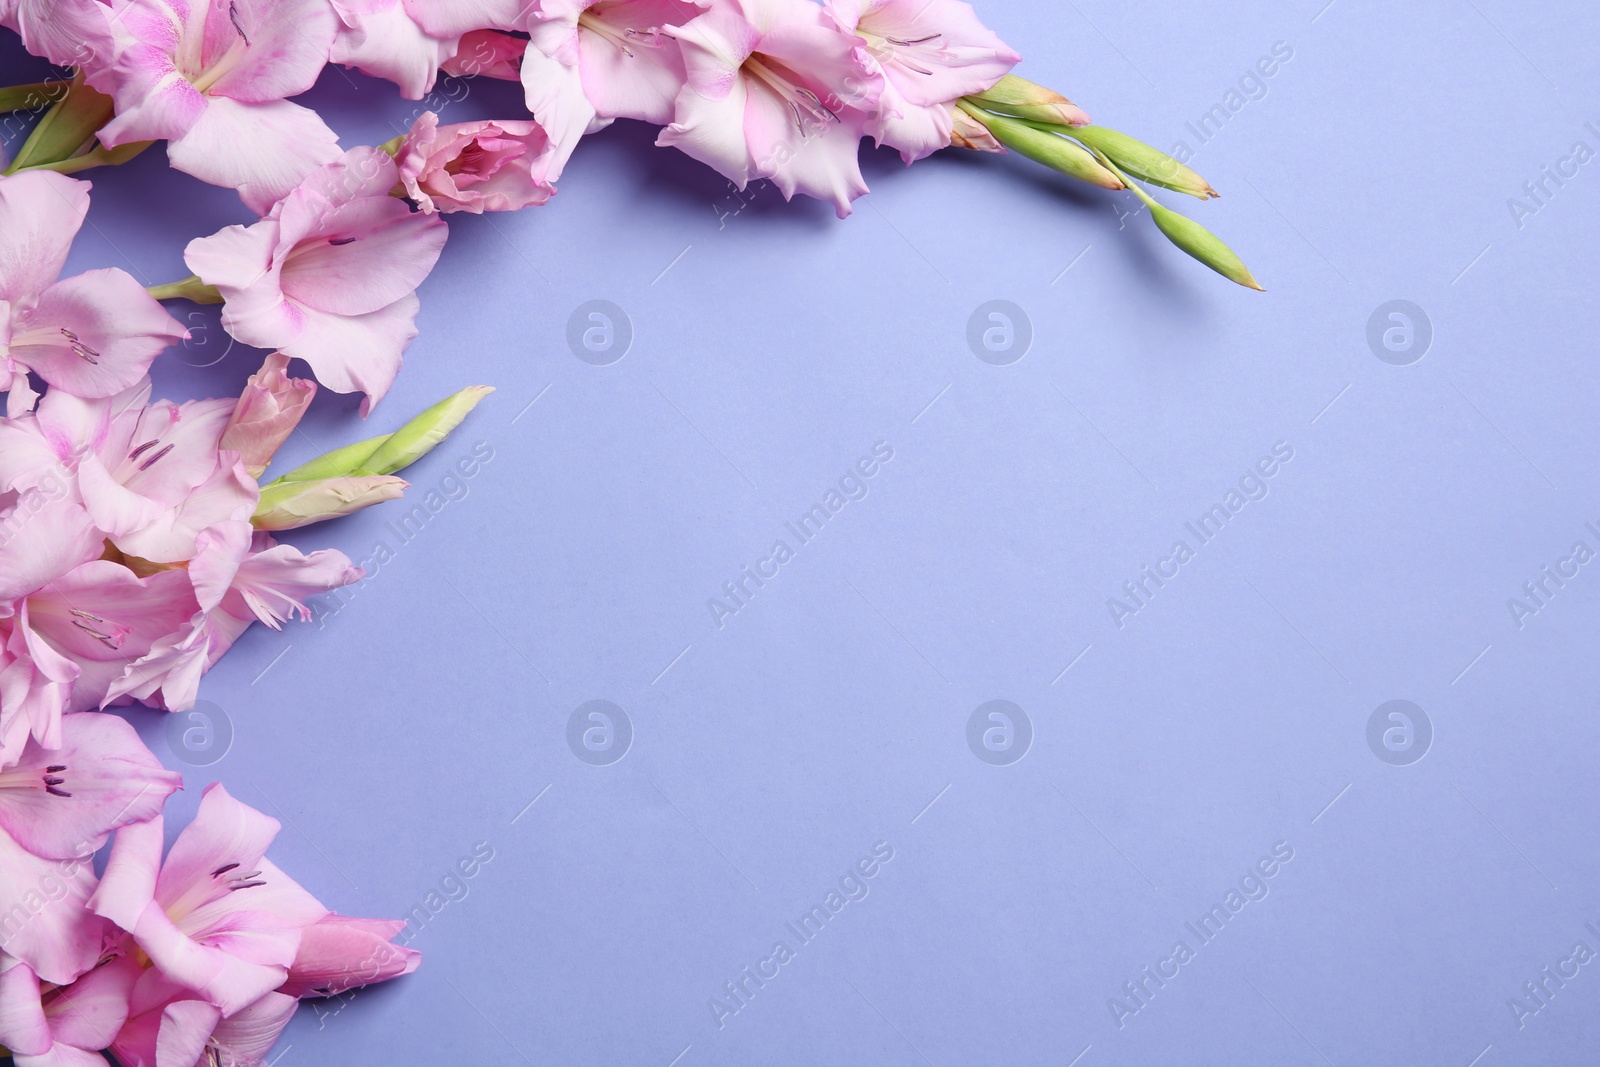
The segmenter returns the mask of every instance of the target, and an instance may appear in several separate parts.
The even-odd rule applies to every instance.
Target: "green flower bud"
[[[30,167],[56,163],[69,159],[94,138],[94,134],[112,117],[114,107],[112,99],[87,85],[81,73],[72,80],[66,92],[41,118],[4,173],[13,174]]]
[[[365,472],[365,465],[374,452],[390,438],[391,434],[385,434],[338,448],[286,473],[273,481],[271,485],[275,486],[283,483],[308,481],[352,475]]]
[[[967,98],[986,110],[1025,119],[1070,126],[1087,125],[1090,121],[1089,116],[1064,96],[1054,91],[1013,75],[1007,75],[988,90]]]
[[[440,443],[493,388],[486,386],[473,386],[462,390],[429,408],[388,437],[363,464],[363,469],[374,474],[390,474],[403,469],[420,459]]]
[[[273,531],[292,529],[352,513],[378,503],[400,498],[408,484],[403,479],[389,476],[331,477],[312,481],[280,482],[264,487],[252,523],[256,529]]]
[[[1102,153],[1133,178],[1202,199],[1216,198],[1220,195],[1197,173],[1174,158],[1143,142],[1113,129],[1090,125],[1063,131],[1089,147]]]
[[[1154,222],[1164,235],[1186,253],[1235,283],[1259,291],[1265,291],[1239,257],[1223,242],[1199,223],[1151,201],[1149,205]]]
[[[1027,157],[1077,179],[1111,190],[1126,188],[1119,178],[1095,159],[1091,153],[1076,143],[1054,133],[1046,132],[1019,120],[988,113],[962,100],[959,105],[963,110],[984,125],[1001,144]]]

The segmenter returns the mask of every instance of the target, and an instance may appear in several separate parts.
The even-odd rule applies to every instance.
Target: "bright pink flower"
[[[447,234],[441,219],[417,212],[389,194],[399,178],[394,161],[376,148],[357,148],[311,174],[254,225],[232,226],[189,243],[184,257],[192,270],[226,298],[221,321],[236,340],[307,361],[323,384],[339,392],[365,392],[364,412],[386,392],[401,364],[403,350],[416,333],[414,321],[419,306],[415,291],[436,263]]]
[[[354,918],[330,914],[304,931],[299,951],[280,992],[297,997],[335,996],[357,987],[412,973],[420,963],[421,953],[408,947],[393,944],[391,940],[405,928],[405,921]]]
[[[471,122],[440,127],[436,113],[424,112],[409,131],[396,154],[400,179],[408,197],[426,213],[509,211],[545,203],[556,190],[548,177],[554,153],[549,137],[536,121]]]
[[[10,957],[27,965],[43,980],[60,985],[68,984],[95,965],[109,936],[114,932],[108,922],[92,913],[86,905],[97,885],[91,863],[86,857],[55,860],[35,856],[0,829],[0,951],[0,965]]]
[[[419,100],[432,89],[440,66],[458,51],[459,35],[432,36],[418,24],[409,11],[413,4],[399,0],[332,0],[341,24],[332,46],[331,61],[356,68],[370,75],[390,80],[400,87],[402,97]]]
[[[196,992],[228,1018],[283,984],[299,949],[303,930],[328,914],[326,908],[263,856],[279,829],[279,822],[233,799],[218,783],[207,787],[194,821],[182,831],[162,863],[162,817],[118,829],[106,870],[91,902],[92,909],[130,933],[158,971],[171,981]]]
[[[260,369],[248,379],[219,442],[219,448],[238,452],[241,462],[252,478],[259,478],[279,448],[299,423],[316,392],[316,383],[310,380],[290,377],[287,373],[289,358],[280,352],[268,356]]]
[[[50,750],[30,741],[15,764],[0,772],[0,828],[27,851],[49,860],[87,859],[104,844],[112,830],[159,815],[166,798],[183,785],[181,775],[164,769],[127,722],[115,715],[87,712],[66,716],[61,724],[62,745]]]
[[[520,70],[530,112],[549,130],[557,146],[557,174],[580,138],[618,118],[631,118],[663,125],[671,119],[675,100],[687,79],[681,49],[663,30],[688,23],[708,5],[701,0],[543,0],[531,14],[526,26],[532,36]]]
[[[27,964],[19,964],[0,974],[0,1043],[12,1051],[17,1067],[88,1067],[105,1063],[102,1057],[90,1054],[109,1047],[129,1017],[130,999],[139,969],[132,959],[117,958],[89,970],[71,984],[42,987],[39,976]]]
[[[674,120],[660,135],[657,144],[675,146],[726,175],[741,190],[753,179],[770,178],[788,198],[799,192],[833,202],[840,217],[849,215],[851,200],[867,191],[858,163],[858,144],[874,112],[884,77],[856,49],[857,40],[845,34],[810,0],[726,0],[683,26],[666,30],[681,42],[689,82],[676,98]]]
[[[337,137],[315,112],[285,100],[310,88],[327,62],[337,28],[337,18],[326,0],[120,0],[111,21],[115,42],[115,61],[109,76],[94,83],[115,99],[117,115],[98,134],[108,147],[146,140],[167,140],[170,165],[204,181],[237,190],[252,210],[263,211],[319,165],[338,158]]]
[[[826,9],[844,32],[858,36],[866,64],[881,69],[886,79],[877,111],[866,130],[880,143],[899,149],[908,164],[951,144],[953,103],[960,97],[988,90],[1022,58],[979,22],[971,6],[959,0],[826,0]]]
[[[453,77],[468,77],[481,76],[510,81],[518,81],[528,41],[497,30],[474,30],[462,36],[456,54],[439,65],[442,72]]]
[[[106,397],[137,382],[161,350],[189,335],[131,276],[119,269],[95,270],[57,282],[76,233],[88,211],[90,183],[47,172],[28,172],[0,178],[0,390],[10,389],[25,371],[32,370],[50,385],[86,397]]]

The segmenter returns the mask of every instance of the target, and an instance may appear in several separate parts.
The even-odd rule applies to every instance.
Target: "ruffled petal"
[[[190,130],[168,143],[168,157],[172,166],[211,184],[236,189],[247,206],[262,214],[320,165],[331,162],[340,156],[336,135],[314,111],[284,100],[249,103],[214,96]]]

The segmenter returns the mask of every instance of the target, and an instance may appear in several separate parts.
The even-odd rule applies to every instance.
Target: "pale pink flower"
[[[979,22],[971,6],[959,0],[826,0],[826,10],[844,32],[856,35],[865,64],[882,70],[885,84],[876,111],[866,130],[878,143],[898,149],[908,164],[952,144],[952,104],[961,97],[988,90],[1022,58]]]
[[[840,217],[849,215],[851,201],[867,191],[858,163],[858,144],[874,112],[884,76],[854,47],[858,44],[809,0],[727,0],[682,26],[665,30],[680,40],[689,80],[675,101],[674,121],[661,134],[656,143],[676,147],[719,171],[742,190],[753,179],[770,178],[787,197],[799,192],[833,202]]]
[[[259,478],[279,448],[299,423],[316,392],[316,383],[310,380],[290,377],[287,373],[289,358],[281,353],[268,355],[260,369],[248,379],[220,439],[219,448],[236,451],[251,478]]]
[[[405,921],[356,918],[330,914],[304,930],[300,948],[286,981],[279,991],[295,997],[317,997],[336,996],[354,988],[412,973],[420,963],[421,953],[408,947],[393,944],[391,940],[405,928]]]
[[[394,82],[406,99],[420,99],[432,89],[441,65],[457,52],[459,35],[433,36],[421,27],[412,16],[413,0],[332,0],[341,25],[332,46],[330,61],[358,69],[370,75]]]
[[[197,552],[187,567],[198,609],[184,624],[155,642],[147,654],[129,666],[123,676],[109,687],[107,701],[131,698],[176,712],[193,705],[199,680],[253,621],[259,621],[276,630],[295,615],[306,621],[312,616],[307,597],[359,581],[364,574],[343,553],[326,548],[306,555],[291,546],[276,543],[267,533],[253,532],[247,522],[227,522],[202,532],[197,541]]]
[[[441,72],[454,77],[467,77],[482,76],[502,80],[517,81],[520,77],[520,71],[528,41],[497,30],[475,30],[461,36],[456,54],[440,64]]]
[[[403,0],[409,15],[432,36],[447,38],[458,38],[473,31],[488,29],[501,30],[518,29],[526,18],[528,10],[536,6],[540,0]]]
[[[58,282],[73,239],[87,217],[90,183],[47,172],[27,172],[0,178],[0,391],[26,385],[25,372],[32,370],[52,386],[86,397],[106,397],[137,382],[160,351],[189,335],[130,275],[119,269],[93,270]]]
[[[33,854],[0,829],[0,926],[0,966],[13,958],[27,965],[43,980],[63,986],[96,965],[107,939],[115,933],[110,924],[86,907],[97,883],[89,858],[51,860]]]
[[[45,860],[87,859],[105,843],[112,830],[159,815],[166,798],[182,787],[181,775],[164,769],[127,722],[115,715],[86,712],[67,716],[61,724],[61,745],[49,750],[30,740],[15,763],[0,772],[0,828],[22,847]]]
[[[358,148],[312,173],[255,224],[229,226],[212,236],[191,241],[184,256],[191,270],[222,293],[225,303],[221,320],[231,335],[242,342],[305,360],[323,384],[339,392],[365,392],[364,413],[384,395],[401,365],[403,350],[416,333],[414,322],[419,306],[415,291],[436,262],[447,236],[443,220],[413,210],[389,193],[399,179],[394,161],[376,148]]]
[[[329,913],[325,907],[263,856],[279,829],[279,822],[235,800],[217,783],[206,788],[194,821],[180,833],[163,863],[162,817],[118,829],[103,878],[91,902],[92,910],[129,932],[163,977],[198,994],[228,1018],[282,985],[299,949],[303,930]]]
[[[206,182],[238,190],[245,203],[258,213],[277,200],[319,165],[338,158],[337,137],[315,112],[286,100],[309,89],[327,62],[339,22],[327,0],[120,0],[111,22],[116,48],[114,67],[98,87],[115,98],[116,115],[97,135],[107,147],[148,140],[167,140],[170,165]]]
[[[145,379],[114,397],[86,401],[59,390],[48,391],[34,412],[0,422],[0,488],[35,489],[58,477],[70,481],[95,527],[122,552],[160,563],[177,563],[192,557],[198,531],[230,519],[247,519],[255,507],[259,490],[239,465],[236,453],[222,451],[220,441],[237,402],[229,399],[150,403],[150,382]]]
[[[298,999],[271,991],[227,1017],[217,1007],[150,969],[142,974],[133,990],[128,1020],[109,1046],[118,1063],[134,1067],[262,1067],[267,1061],[267,1055],[298,1007]]]
[[[535,121],[483,121],[441,126],[435,113],[426,111],[418,118],[396,152],[400,180],[408,197],[426,213],[509,211],[545,203],[556,190],[548,176],[555,152],[543,128]]]
[[[109,1047],[127,1020],[138,968],[132,959],[118,958],[92,968],[68,985],[41,986],[39,975],[24,963],[0,973],[0,1044],[11,1050],[17,1067],[87,1067],[105,1063],[102,1057],[90,1054]]]
[[[579,138],[619,118],[631,118],[662,125],[671,120],[675,100],[687,77],[680,47],[664,30],[687,23],[708,6],[704,0],[544,0],[532,12],[526,26],[531,39],[520,69],[528,107],[557,143],[556,173],[564,166]]]

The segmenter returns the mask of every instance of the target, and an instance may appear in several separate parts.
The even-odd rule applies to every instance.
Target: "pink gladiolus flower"
[[[95,270],[57,282],[72,242],[88,211],[90,183],[47,172],[30,172],[0,178],[0,391],[26,384],[25,371],[34,371],[50,385],[86,397],[105,397],[126,388],[141,378],[155,357],[170,344],[188,337],[187,331],[167,314],[133,277],[119,269]]]
[[[50,860],[87,859],[105,843],[112,830],[159,815],[166,798],[182,786],[181,775],[164,769],[127,722],[114,715],[88,712],[66,716],[61,725],[62,745],[50,750],[29,741],[17,762],[0,772],[0,829],[35,856]]]
[[[555,154],[549,138],[536,121],[473,122],[440,127],[436,113],[426,112],[418,118],[396,153],[400,180],[408,196],[425,213],[508,211],[545,203],[556,190],[547,176]]]
[[[519,81],[524,54],[528,44],[527,40],[494,30],[475,30],[462,36],[456,54],[440,64],[441,72],[454,77],[468,77],[481,76],[510,81]]]
[[[39,976],[27,964],[19,964],[0,974],[0,1043],[12,1051],[17,1067],[79,1067],[103,1063],[103,1057],[90,1054],[109,1047],[126,1021],[138,968],[131,959],[120,958],[91,969],[69,985],[42,987]]]
[[[631,118],[663,125],[671,119],[675,100],[686,80],[682,51],[664,29],[692,21],[707,5],[703,0],[546,0],[537,6],[527,24],[531,39],[520,69],[528,107],[557,143],[557,175],[583,134],[602,128],[615,118]]]
[[[393,944],[391,940],[405,928],[405,921],[354,918],[330,914],[304,930],[299,952],[280,991],[295,997],[335,996],[357,987],[412,973],[420,963],[421,953],[408,947]]]
[[[312,173],[254,225],[232,226],[188,244],[185,257],[190,269],[224,295],[223,324],[237,340],[307,361],[323,384],[339,392],[365,392],[364,413],[386,393],[401,363],[403,350],[416,333],[417,288],[431,270],[446,240],[446,226],[439,218],[416,212],[388,194],[399,179],[394,161],[378,149],[358,148]]]
[[[856,35],[865,62],[884,73],[884,88],[877,111],[866,130],[880,144],[897,148],[908,165],[952,143],[952,103],[960,97],[988,90],[1022,58],[979,22],[971,6],[958,0],[826,0],[826,10],[844,32]]]
[[[291,378],[287,373],[289,358],[280,352],[268,356],[260,369],[248,379],[219,442],[220,449],[238,451],[241,462],[251,477],[259,479],[278,449],[299,423],[316,392],[316,383],[307,379]]]
[[[406,99],[420,99],[432,89],[440,66],[458,51],[459,35],[433,36],[418,25],[410,11],[413,4],[398,0],[332,0],[341,24],[332,46],[330,61],[356,68],[370,75],[394,82]]]
[[[228,1018],[282,985],[299,949],[303,930],[328,914],[328,910],[263,856],[280,827],[277,821],[233,799],[218,783],[207,787],[194,821],[182,831],[162,863],[162,817],[118,829],[105,873],[91,902],[92,910],[127,930],[163,977],[198,994]]]
[[[359,581],[364,573],[342,553],[331,549],[304,554],[291,546],[278,544],[267,533],[253,533],[248,523],[230,521],[203,532],[197,540],[197,553],[187,567],[199,608],[183,626],[155,643],[148,654],[134,663],[108,690],[107,701],[130,697],[167,710],[184,710],[193,705],[199,680],[254,620],[278,630],[292,616],[310,620],[309,596]]]
[[[248,519],[258,499],[257,487],[238,465],[235,454],[221,452],[220,440],[237,403],[228,399],[149,404],[150,384],[147,378],[113,398],[86,401],[56,389],[47,393],[34,413],[0,422],[0,488],[35,489],[57,478],[73,484],[93,524],[124,553],[163,563],[181,562],[193,556],[198,531],[228,519]]]
[[[115,99],[117,115],[98,134],[107,147],[148,140],[167,140],[170,165],[209,183],[238,190],[247,205],[259,213],[287,192],[317,166],[338,158],[337,138],[316,113],[286,100],[309,89],[327,62],[337,28],[337,16],[325,0],[121,0],[111,20],[116,55],[109,74],[92,82]]]
[[[133,991],[128,1020],[109,1046],[118,1063],[139,1067],[262,1067],[267,1061],[267,1055],[298,1007],[297,999],[272,991],[226,1018],[218,1008],[150,970],[143,973]]]
[[[107,938],[113,931],[109,923],[89,911],[87,904],[97,883],[88,858],[54,860],[36,856],[0,829],[0,905],[7,920],[0,927],[0,963],[10,958],[23,962],[46,981],[60,985],[70,983],[97,963]]]
[[[858,165],[858,143],[874,113],[884,77],[817,6],[804,0],[726,0],[683,26],[665,30],[680,40],[689,80],[676,99],[674,119],[656,143],[676,147],[721,172],[742,190],[751,179],[770,178],[788,198],[799,192],[833,202],[841,219],[851,213],[850,201],[868,191]]]

